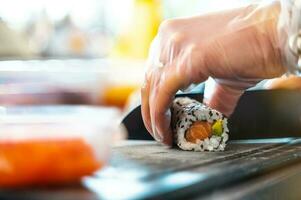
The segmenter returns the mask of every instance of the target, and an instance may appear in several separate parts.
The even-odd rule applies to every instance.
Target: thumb
[[[237,103],[239,99],[244,92],[244,89],[239,87],[232,87],[231,85],[227,85],[217,82],[210,78],[206,83],[205,85],[204,98],[203,102],[210,107],[215,109],[221,112],[227,116],[230,116],[234,110]]]

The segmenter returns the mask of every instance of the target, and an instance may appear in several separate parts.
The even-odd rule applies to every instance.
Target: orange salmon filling
[[[91,174],[103,165],[97,161],[91,148],[86,142],[79,138],[74,138],[72,139],[61,139],[45,141],[45,140],[22,141],[12,142],[9,141],[5,142],[0,142],[0,187],[18,187],[36,185],[44,185],[55,184],[70,183],[78,180],[83,176]]]
[[[196,140],[203,140],[211,136],[212,134],[212,127],[211,123],[207,122],[197,121],[196,123],[195,121],[187,131],[185,135],[185,138],[188,142],[195,143],[198,141]]]

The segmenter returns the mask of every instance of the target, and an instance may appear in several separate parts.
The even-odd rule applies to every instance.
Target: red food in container
[[[116,134],[120,133],[117,123],[119,113],[117,110],[109,108],[97,108],[74,106],[52,106],[50,107],[30,107],[2,108],[0,116],[0,127],[1,131],[0,136],[0,188],[7,188],[37,186],[71,184],[79,181],[84,176],[91,175],[105,165],[110,154],[110,147]]]

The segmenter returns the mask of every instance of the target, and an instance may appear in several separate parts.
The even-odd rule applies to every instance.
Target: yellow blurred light
[[[135,0],[132,19],[130,25],[126,29],[121,32],[121,34],[117,37],[116,44],[113,49],[111,55],[114,57],[141,58],[146,58],[147,56],[149,47],[151,42],[155,36],[157,32],[159,25],[162,20],[162,12],[161,1],[157,0]]]

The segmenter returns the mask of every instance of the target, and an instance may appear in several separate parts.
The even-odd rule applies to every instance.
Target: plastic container
[[[0,61],[0,105],[51,105],[56,104],[99,105],[106,105],[123,107],[126,102],[129,95],[136,89],[142,85],[144,76],[144,61],[138,60],[119,60],[97,59],[66,59],[64,60],[53,59],[49,60],[23,60]]]
[[[54,60],[29,60],[25,61],[19,60],[13,61],[0,61],[0,105],[32,105],[67,104],[98,104],[99,99],[106,87],[108,74],[108,61],[101,59],[90,59],[84,60],[78,59]]]
[[[2,107],[0,113],[0,188],[22,187],[48,185],[54,185],[72,183],[79,181],[81,177],[89,175],[102,168],[106,163],[110,154],[110,147],[114,139],[122,132],[118,127],[120,114],[118,110],[111,108],[103,108],[72,106],[53,106],[41,107],[11,107],[6,108]]]

